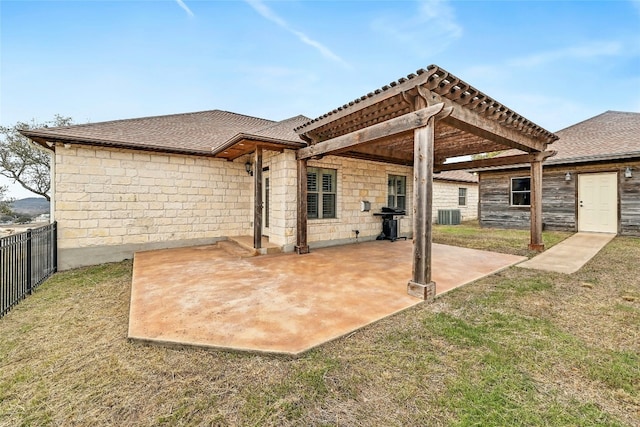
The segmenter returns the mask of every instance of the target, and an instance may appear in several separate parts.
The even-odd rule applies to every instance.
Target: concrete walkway
[[[615,234],[599,233],[591,233],[579,232],[556,245],[544,252],[527,261],[516,265],[519,267],[570,274],[576,272],[587,262],[592,258],[610,241],[616,236]]]
[[[407,294],[407,285],[412,269],[412,241],[373,241],[314,250],[306,255],[282,254],[247,257],[225,248],[227,241],[211,246],[171,249],[136,253],[134,261],[128,337],[132,339],[168,345],[187,345],[213,348],[296,355],[422,302]],[[432,257],[433,277],[438,295],[522,261],[525,257],[434,244]]]

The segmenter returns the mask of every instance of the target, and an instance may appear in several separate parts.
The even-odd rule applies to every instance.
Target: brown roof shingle
[[[299,123],[309,119],[300,115],[280,122],[218,110],[199,112],[129,119],[53,128],[46,128],[24,131],[23,133],[41,144],[47,141],[65,141],[98,145],[184,153],[198,153],[211,155],[213,148],[219,146],[240,133],[254,134],[258,136],[269,136],[275,139],[301,143],[302,141],[292,129]]]
[[[556,155],[547,160],[544,164],[557,164],[612,159],[636,155],[640,156],[640,113],[611,111],[607,111],[599,115],[556,132],[559,138],[549,149],[557,151]]]
[[[612,160],[633,157],[640,157],[640,113],[630,112],[608,111],[555,132],[559,139],[548,148],[558,153],[543,163],[547,165],[577,163]],[[523,153],[520,150],[509,150],[500,154],[499,158]],[[519,166],[495,167],[486,169],[508,169]]]
[[[444,171],[437,173],[433,174],[434,180],[438,180],[451,181],[473,183],[478,183],[478,176],[472,173],[467,172],[463,170],[453,170],[451,171]]]

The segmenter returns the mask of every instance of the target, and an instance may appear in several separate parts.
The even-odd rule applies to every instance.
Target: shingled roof
[[[263,146],[273,149],[277,149],[288,148],[295,149],[307,146],[293,130],[297,126],[308,121],[310,119],[302,115],[299,115],[279,122],[271,123],[263,127],[250,130],[248,129],[235,134],[234,136],[218,144],[211,149],[213,155],[231,160],[254,151],[258,142]]]
[[[633,157],[640,157],[640,113],[611,111],[607,111],[601,114],[556,132],[559,138],[553,145],[553,150],[557,151],[556,155],[545,162],[545,164],[560,164],[615,159]]]
[[[461,170],[454,170],[450,171],[444,171],[434,174],[433,178],[434,180],[445,181],[463,182],[470,183],[478,183],[478,179],[477,175]]]
[[[552,149],[557,152],[554,156],[547,159],[543,165],[556,165],[602,161],[633,158],[640,158],[640,113],[612,111],[608,111],[563,129],[554,133],[560,138],[553,144]],[[529,166],[524,164],[517,165],[482,168],[476,170],[493,170],[508,169]],[[522,154],[522,151],[513,149],[502,152],[498,157],[503,157]]]
[[[179,153],[213,155],[212,149],[223,145],[240,134],[250,134],[257,138],[267,138],[272,142],[289,143],[294,146],[305,145],[293,130],[296,125],[309,119],[303,116],[299,116],[279,122],[219,110],[129,119],[52,128],[44,128],[21,131],[25,135],[44,146],[48,142],[82,143],[83,144]]]

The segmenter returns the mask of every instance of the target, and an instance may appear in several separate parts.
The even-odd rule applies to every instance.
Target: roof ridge
[[[272,123],[264,127],[254,129],[251,131],[257,132],[266,130],[271,129],[289,121],[292,121],[299,118],[305,119],[309,119],[309,118],[301,114],[296,116],[295,116]]]
[[[71,125],[67,126],[49,127],[36,128],[39,130],[49,131],[50,130],[62,130],[72,128],[78,128],[99,125],[118,123],[129,122],[151,119],[175,117],[180,116],[187,116],[208,113],[214,113],[216,112],[223,113],[255,119],[276,123],[275,121],[254,116],[250,116],[245,114],[231,112],[226,110],[214,109],[212,110],[205,110],[192,112],[167,114],[121,119],[103,121],[99,122],[91,122]]]
[[[614,110],[606,110],[606,111],[578,122],[556,131],[553,133],[562,132],[568,130],[572,128],[583,124],[601,117],[602,116],[610,114],[625,114],[640,115],[640,113]]]

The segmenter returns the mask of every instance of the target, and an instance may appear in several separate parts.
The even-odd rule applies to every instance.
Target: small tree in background
[[[37,123],[34,119],[30,123],[24,122],[17,122],[13,127],[0,127],[0,174],[17,182],[24,188],[38,195],[50,200],[49,192],[51,184],[50,177],[50,158],[49,154],[35,147],[28,138],[19,133],[19,130],[25,130],[46,127],[51,127],[67,126],[72,124],[72,118],[55,115],[54,120],[43,123]]]
[[[472,155],[472,160],[479,160],[492,158],[497,156],[503,152],[505,151],[503,150],[499,151],[497,151],[484,153],[476,154]]]
[[[5,186],[0,186],[0,216],[4,216],[13,214],[12,213],[11,206],[12,200],[10,199],[6,199],[7,187]]]

